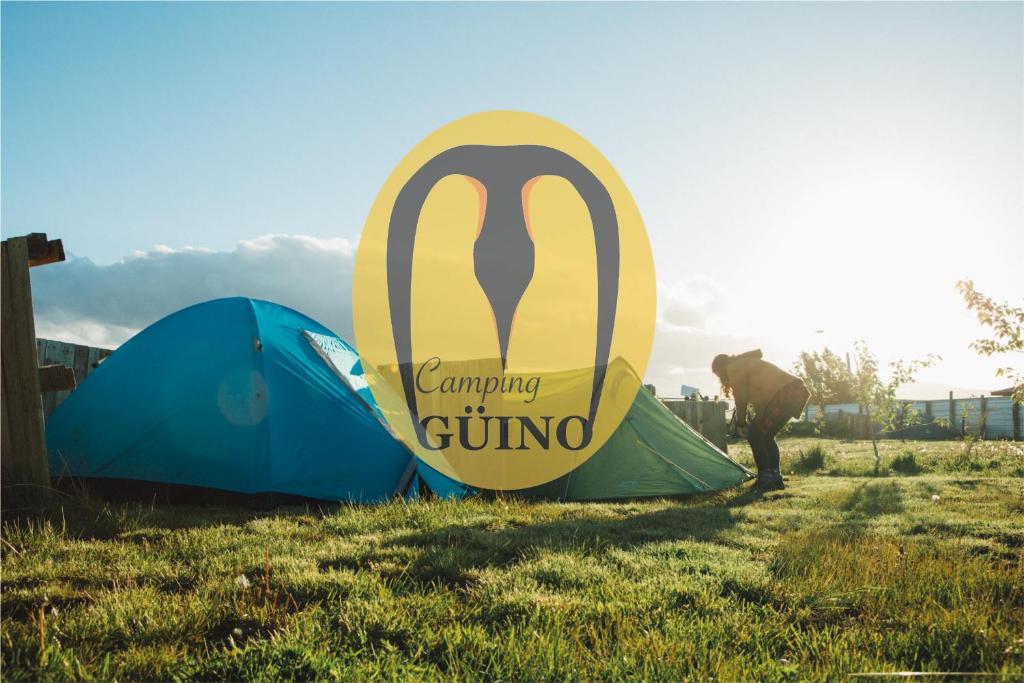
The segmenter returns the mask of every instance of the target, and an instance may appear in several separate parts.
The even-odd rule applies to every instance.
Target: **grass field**
[[[3,527],[2,656],[4,679],[519,679],[835,679],[852,672],[912,670],[997,672],[1007,679],[1024,676],[1024,451],[1019,444],[967,442],[884,442],[881,476],[875,474],[870,444],[793,439],[782,442],[789,489],[759,499],[743,488],[688,500],[587,504],[470,501],[254,512],[235,509],[108,505],[73,499],[44,518],[6,520]],[[749,462],[749,452],[732,447],[739,460]]]

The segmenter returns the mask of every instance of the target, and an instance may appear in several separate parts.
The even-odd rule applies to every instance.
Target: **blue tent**
[[[288,494],[327,500],[375,502],[416,489],[421,479],[438,496],[463,496],[466,488],[416,460],[385,426],[367,386],[355,350],[327,328],[294,310],[269,302],[242,298],[227,298],[199,304],[170,315],[139,333],[103,362],[59,407],[46,424],[51,473],[86,478],[174,484],[250,494]]]
[[[473,491],[416,459],[388,428],[369,389],[356,350],[322,325],[294,310],[265,301],[231,297],[199,304],[170,315],[144,330],[114,352],[58,408],[46,423],[51,474],[87,478],[106,491],[131,496],[176,485],[219,493],[226,491],[275,502],[281,495],[369,503],[400,495],[413,500],[425,491],[443,497],[461,497]],[[640,390],[624,422],[594,456],[567,475],[545,485],[515,492],[521,496],[565,500],[600,500],[699,493],[734,486],[749,478],[750,473],[682,422],[648,392]]]

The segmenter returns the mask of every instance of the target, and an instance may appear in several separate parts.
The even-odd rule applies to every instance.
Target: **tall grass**
[[[792,472],[803,474],[809,474],[820,470],[825,467],[828,456],[826,448],[820,443],[816,443],[807,448],[799,450],[797,457],[791,466]]]
[[[921,473],[925,468],[917,461],[917,454],[911,449],[906,449],[894,457],[889,467],[897,473],[905,475],[913,475]]]

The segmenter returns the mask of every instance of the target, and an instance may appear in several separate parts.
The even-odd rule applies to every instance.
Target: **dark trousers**
[[[779,390],[762,412],[757,414],[749,426],[747,436],[758,471],[759,479],[766,475],[781,477],[779,448],[775,438],[790,418],[800,417],[810,395],[801,381],[797,380]]]
[[[753,457],[757,467],[759,478],[763,478],[765,474],[771,474],[780,473],[780,452],[775,437],[779,430],[772,432],[758,427],[756,418],[749,427],[747,438],[753,453]]]

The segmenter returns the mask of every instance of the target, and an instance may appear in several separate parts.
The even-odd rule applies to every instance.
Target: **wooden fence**
[[[723,401],[707,401],[676,399],[662,399],[663,404],[677,416],[724,452],[727,451],[728,431],[728,422],[726,418],[727,403]]]
[[[66,258],[61,240],[49,240],[44,233],[33,234],[3,240],[0,258],[2,329],[2,379],[0,383],[0,409],[3,418],[0,428],[0,479],[3,489],[2,501],[5,509],[12,509],[48,500],[49,480],[41,392],[74,386],[74,374],[63,366],[39,366],[36,353],[34,315],[32,307],[30,268],[60,262]]]
[[[976,436],[987,439],[1005,439],[1022,440],[1022,406],[1012,402],[1012,398],[999,396],[955,398],[950,394],[949,398],[925,401],[900,401],[903,410],[917,412],[925,423],[940,421],[947,422],[955,434]],[[830,420],[849,415],[858,416],[859,412],[857,404],[825,405],[825,417]],[[805,419],[812,421],[816,418],[819,408],[813,405],[808,405]]]
[[[92,347],[59,341],[37,338],[36,343],[37,354],[40,365],[63,365],[73,369],[77,382],[80,383],[98,366],[101,361],[113,352],[108,349]],[[56,391],[43,394],[42,403],[44,416],[48,418],[60,403],[64,401],[70,394],[70,390]]]

